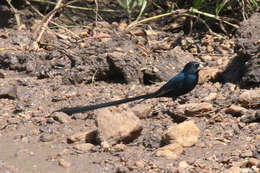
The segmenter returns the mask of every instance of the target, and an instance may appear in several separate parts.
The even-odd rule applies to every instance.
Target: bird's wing
[[[182,72],[181,72],[175,76],[159,89],[156,93],[156,97],[167,96],[168,93],[169,95],[169,96],[175,93],[177,94],[177,92],[181,90],[183,87],[185,76],[186,75]]]

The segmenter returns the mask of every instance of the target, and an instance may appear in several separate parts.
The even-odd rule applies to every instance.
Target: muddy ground
[[[155,27],[139,26],[129,34],[122,31],[126,26],[124,22],[112,22],[98,21],[96,26],[90,22],[86,28],[71,29],[80,39],[60,29],[45,31],[37,50],[31,48],[34,26],[20,29],[10,28],[0,29],[0,172],[19,172],[23,173],[48,172],[161,172],[235,172],[260,172],[260,101],[260,81],[259,54],[260,18],[258,12],[248,20],[241,23],[240,28],[231,36],[217,36],[203,32],[188,36],[182,32],[175,33]],[[165,98],[153,99],[142,102],[138,101],[114,107],[71,115],[51,112],[62,108],[100,103],[143,94],[155,91],[168,80],[182,69],[185,64],[190,61],[199,61],[205,68],[201,70],[199,84],[192,92],[173,101]]]

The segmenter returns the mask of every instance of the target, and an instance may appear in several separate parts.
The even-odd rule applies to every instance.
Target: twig
[[[51,20],[53,16],[54,16],[56,12],[60,10],[66,6],[78,1],[80,0],[74,0],[67,3],[63,5],[61,5],[61,1],[63,0],[59,0],[57,4],[54,9],[50,12],[42,19],[41,23],[37,29],[35,31],[33,35],[33,38],[36,40],[34,41],[32,46],[36,49],[38,47],[36,47],[41,37],[48,25],[48,24]],[[40,33],[38,34],[37,34],[40,29],[41,29]],[[37,35],[38,35],[37,39],[35,39]]]
[[[48,25],[48,24],[51,20],[57,11],[54,11],[57,9],[61,6],[61,4],[62,0],[58,0],[58,1],[54,9],[54,10],[52,10],[49,14],[51,15],[48,15],[42,19],[42,22],[38,29],[35,30],[37,31],[33,34],[35,34],[34,37],[35,35],[34,39],[36,36],[36,34],[39,29],[40,31],[36,40],[34,41],[37,43],[39,42],[45,30],[47,29]]]
[[[66,5],[66,8],[76,9],[88,11],[94,11],[97,9],[82,7],[74,6],[70,5]],[[45,0],[30,0],[28,1],[43,3],[54,5],[57,3]],[[104,9],[99,9],[99,11],[104,12],[109,12],[118,13],[122,12],[120,10]]]
[[[98,0],[95,0],[96,7],[95,14],[95,24],[97,27],[97,23],[98,13],[99,8],[98,7]]]
[[[80,38],[80,37],[65,27],[56,23],[56,22],[51,21],[49,22],[56,26],[63,29],[74,36],[74,37],[79,38]],[[29,5],[32,9],[33,10],[39,15],[42,17],[43,17],[45,16],[34,7],[32,5],[28,0],[26,0],[27,5]]]
[[[195,18],[205,25],[208,30],[210,34],[220,37],[222,36],[212,31],[211,29],[205,21],[199,17],[194,15],[187,14],[183,14],[181,15],[190,17]]]
[[[15,16],[17,25],[20,26],[21,24],[20,19],[20,15],[17,9],[13,6],[11,2],[13,0],[6,0],[8,4],[13,12]]]
[[[155,16],[151,17],[138,21],[133,22],[127,26],[126,31],[128,31],[134,27],[143,23],[154,20],[164,17],[175,14],[182,14],[190,12],[190,10],[182,9],[181,9],[171,12]]]
[[[194,13],[202,15],[207,17],[212,18],[216,20],[221,21],[224,23],[225,23],[237,29],[239,28],[239,26],[235,24],[233,24],[227,21],[222,19],[221,17],[208,13],[199,11],[199,10],[191,8],[191,12]]]

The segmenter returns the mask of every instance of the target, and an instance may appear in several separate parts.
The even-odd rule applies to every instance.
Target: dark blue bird
[[[136,96],[137,97],[128,98],[110,102],[93,105],[79,107],[65,108],[55,111],[56,112],[64,112],[68,114],[72,114],[77,113],[84,112],[101,108],[112,106],[114,106],[125,103],[141,99],[146,99],[162,97],[170,97],[174,100],[178,97],[187,93],[194,89],[198,82],[198,73],[200,69],[200,64],[197,62],[190,62],[185,65],[184,69],[170,80],[158,90],[152,93],[144,95]]]

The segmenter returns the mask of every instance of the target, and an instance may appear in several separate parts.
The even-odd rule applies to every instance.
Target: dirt
[[[259,65],[259,44],[255,38],[259,36],[259,29],[251,29],[259,25],[259,19],[254,22],[245,21],[235,37],[217,36],[204,33],[199,35],[188,36],[181,33],[175,34],[169,31],[162,31],[156,24],[153,29],[144,26],[140,26],[130,34],[122,32],[123,22],[108,23],[104,21],[97,22],[97,27],[89,21],[88,27],[72,29],[72,31],[81,37],[80,41],[61,29],[46,31],[42,39],[38,50],[33,50],[27,47],[33,40],[33,27],[20,30],[13,28],[0,28],[0,106],[0,172],[143,172],[220,172],[236,170],[246,172],[260,172],[260,161],[259,86],[260,82]],[[98,139],[101,126],[97,120],[97,116],[102,113],[95,111],[77,114],[69,116],[65,114],[53,116],[52,112],[61,108],[100,103],[143,94],[155,91],[173,76],[179,72],[187,62],[196,60],[206,68],[200,72],[200,84],[190,93],[179,98],[174,102],[170,99],[161,98],[148,100],[141,103],[136,102],[105,109],[117,112],[117,116],[139,111],[139,115],[133,119],[138,119],[138,133],[129,141],[114,141],[110,144]],[[190,120],[194,121],[200,132],[196,141],[190,146],[183,145],[183,151],[170,158],[164,155],[158,157],[158,150],[167,145],[170,141],[165,139],[166,132],[172,127]],[[248,91],[255,91],[245,99],[249,99],[247,103],[242,105],[240,95]],[[79,140],[71,141],[71,136],[81,132],[85,134]],[[87,144],[86,148],[75,149],[77,144]],[[208,103],[211,108],[202,108],[202,105],[196,103]],[[184,109],[185,104],[194,105],[193,110],[189,107]],[[1,11],[5,11],[8,16],[8,10],[1,6]],[[13,26],[3,24],[11,21],[1,22],[1,26]],[[119,121],[118,128],[125,125]],[[115,131],[118,127],[111,126]]]

